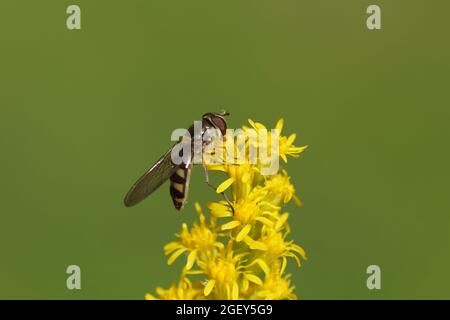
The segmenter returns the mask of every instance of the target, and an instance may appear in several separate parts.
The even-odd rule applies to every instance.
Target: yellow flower
[[[179,284],[174,284],[168,289],[164,289],[160,287],[157,288],[156,291],[159,297],[158,298],[148,292],[145,296],[145,300],[159,300],[157,299],[166,300],[198,300],[203,298],[201,287],[198,283],[195,288],[192,284],[188,279],[182,279]]]
[[[267,192],[266,200],[277,206],[279,206],[288,203],[292,199],[298,205],[302,204],[300,200],[295,194],[295,189],[291,182],[290,183],[290,178],[285,170],[281,170],[283,172],[269,177],[265,182],[263,189]]]
[[[199,216],[200,224],[194,223],[194,224],[190,231],[185,223],[183,224],[181,233],[176,236],[181,239],[178,241],[171,242],[164,247],[165,254],[170,256],[167,263],[170,265],[181,255],[186,252],[188,252],[186,267],[187,270],[191,269],[195,262],[198,255],[203,255],[208,256],[212,254],[214,249],[223,247],[223,244],[217,240],[217,235],[212,228],[214,224],[207,225],[204,215],[199,204],[196,202],[196,208]]]
[[[282,211],[282,207],[292,200],[300,204],[290,177],[285,170],[279,170],[270,176],[261,175],[266,165],[259,155],[257,161],[232,164],[206,164],[207,169],[224,172],[227,178],[215,189],[219,194],[231,189],[231,204],[224,200],[207,203],[210,215],[208,222],[199,204],[194,204],[200,220],[189,227],[187,223],[182,224],[181,232],[176,235],[178,239],[165,245],[164,251],[169,257],[167,262],[170,266],[180,255],[186,255],[186,262],[182,269],[179,284],[172,284],[168,289],[156,288],[157,295],[147,294],[145,299],[297,299],[290,278],[285,273],[289,258],[294,259],[299,267],[302,260],[307,260],[304,249],[287,238],[291,230],[288,222],[289,214]],[[264,151],[273,151],[271,147],[273,133],[262,124],[249,119],[250,126],[258,131],[257,140],[246,137],[243,149],[234,150],[248,155],[250,146],[255,145]],[[286,161],[288,156],[297,157],[306,147],[294,147],[295,134],[288,137],[279,135],[279,157]],[[284,121],[280,119],[275,127],[277,138],[282,129]],[[224,157],[221,148],[213,151],[220,157]],[[265,131],[269,135],[268,139],[261,138]],[[250,127],[243,126],[244,131],[249,131]]]
[[[281,257],[283,262],[282,266],[283,272],[287,262],[285,257],[292,257],[296,261],[298,266],[301,267],[301,262],[300,257],[304,260],[306,260],[306,254],[303,248],[299,246],[291,241],[286,242],[284,238],[285,238],[285,234],[282,233],[273,228],[263,228],[261,232],[261,236],[258,241],[263,245],[264,249],[263,248],[264,254],[268,256],[266,258],[270,261]]]
[[[284,123],[284,119],[281,118],[278,122],[276,126],[276,128],[279,132],[280,136],[279,145],[279,153],[284,162],[287,163],[287,155],[294,157],[298,157],[300,153],[304,151],[307,147],[308,146],[298,147],[297,147],[293,144],[296,138],[296,134],[294,133],[288,137],[280,135],[283,128]]]
[[[230,299],[237,300],[239,297],[239,289],[237,281],[240,274],[239,265],[241,259],[245,254],[234,255],[232,241],[230,241],[226,249],[224,247],[215,259],[205,262],[201,261],[198,264],[203,273],[207,276],[208,279],[204,289],[204,294],[207,298],[212,292],[215,299]]]
[[[232,203],[234,212],[233,215],[232,210],[226,202],[213,203],[208,206],[211,210],[211,215],[217,217],[232,217],[232,221],[226,222],[219,227],[223,231],[232,231],[232,235],[236,242],[239,242],[243,240],[252,233],[252,230],[258,223],[264,225],[272,226],[273,222],[268,217],[273,213],[268,210],[263,211],[262,207],[267,207],[267,202],[263,201],[262,202],[264,193],[258,192],[254,192],[246,198],[242,198]]]
[[[289,277],[289,275],[283,277],[278,263],[275,263],[273,267],[270,271],[266,276],[264,280],[263,284],[260,289],[254,294],[254,298],[258,299],[273,300],[279,300],[286,299],[293,300],[297,299],[296,295],[293,292],[294,288],[291,284]]]
[[[294,157],[298,157],[300,153],[304,151],[308,146],[297,147],[293,144],[296,138],[296,134],[291,134],[289,137],[280,135],[284,125],[284,119],[282,118],[276,123],[275,129],[279,136],[279,154],[283,161],[287,163],[287,155]],[[248,121],[253,129],[256,131],[258,143],[257,144],[258,147],[268,151],[269,155],[271,151],[271,137],[272,133],[262,124],[258,122],[254,122],[251,118]],[[267,139],[261,139],[261,135],[267,135]],[[244,131],[248,131],[249,127],[243,126]],[[267,144],[261,144],[261,140]]]

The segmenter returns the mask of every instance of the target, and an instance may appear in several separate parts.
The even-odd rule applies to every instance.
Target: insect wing
[[[148,196],[164,183],[176,170],[177,166],[172,163],[171,156],[171,152],[173,148],[171,148],[153,165],[145,172],[131,188],[128,192],[124,200],[124,204],[128,207],[136,205]]]

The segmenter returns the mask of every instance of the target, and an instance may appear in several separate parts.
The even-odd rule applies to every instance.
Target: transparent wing
[[[174,172],[177,166],[172,163],[171,158],[171,148],[154,164],[144,173],[130,189],[125,197],[124,202],[125,206],[129,207],[137,204],[147,197],[165,182]]]

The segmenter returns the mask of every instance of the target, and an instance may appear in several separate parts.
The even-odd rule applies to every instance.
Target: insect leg
[[[212,185],[209,181],[208,169],[203,165],[205,176],[205,183],[210,187],[215,190],[218,189]],[[235,214],[234,208],[231,202],[228,198],[225,192],[221,192],[221,194],[224,198],[228,204],[232,211],[232,212],[234,216],[234,212]]]

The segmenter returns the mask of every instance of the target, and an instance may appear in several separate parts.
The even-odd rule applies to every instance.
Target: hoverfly
[[[189,128],[184,136],[145,172],[135,183],[130,189],[126,195],[124,201],[125,206],[130,207],[136,205],[150,195],[166,181],[170,179],[170,194],[174,205],[177,210],[181,210],[186,202],[188,194],[190,178],[193,162],[195,147],[194,149],[195,132],[193,123]],[[210,129],[215,129],[224,136],[227,129],[227,124],[224,117],[230,115],[225,110],[218,113],[207,113],[202,116],[201,127],[201,132],[199,132],[202,144],[201,153],[206,145],[211,142],[209,139],[203,139],[206,132]],[[188,155],[182,155],[184,160],[179,164],[174,163],[171,156],[173,149],[178,145],[184,144],[191,144],[190,151],[192,152]],[[214,188],[209,182],[207,169],[204,165],[205,175],[205,181],[210,187]],[[222,193],[228,203],[230,203],[224,193]]]

